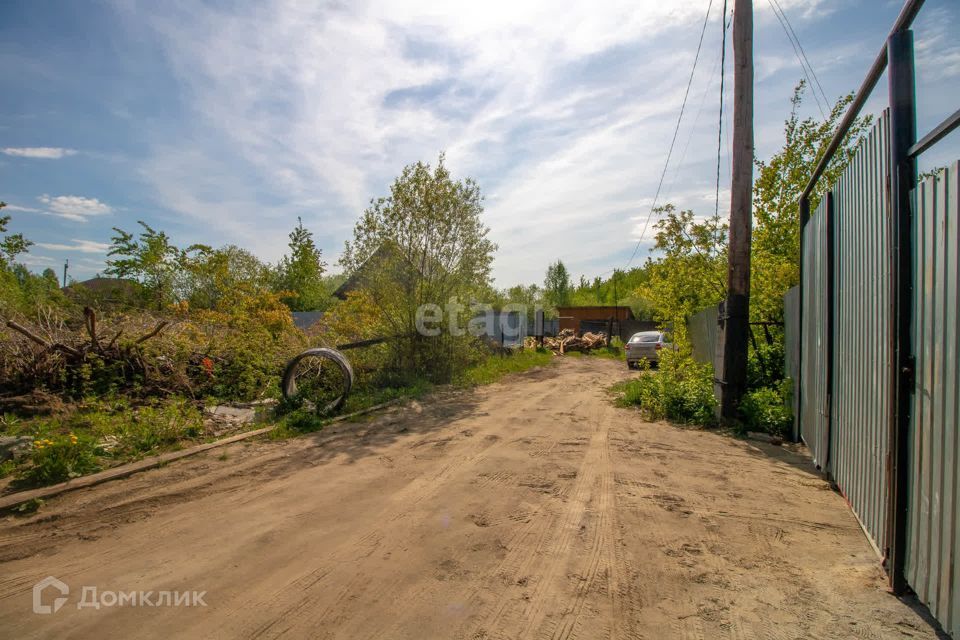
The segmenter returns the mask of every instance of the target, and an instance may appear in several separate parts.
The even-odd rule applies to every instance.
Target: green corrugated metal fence
[[[913,341],[916,360],[916,380],[911,417],[910,480],[907,537],[907,582],[949,633],[960,638],[960,576],[956,570],[956,562],[960,553],[960,507],[960,478],[957,467],[960,461],[960,313],[958,293],[960,237],[960,163],[954,163],[936,179],[931,177],[922,182],[913,193],[914,231],[914,272]]]
[[[828,245],[827,198],[824,198],[803,231],[802,282],[801,286],[803,322],[801,329],[802,351],[800,355],[800,375],[804,385],[800,400],[800,435],[810,449],[816,466],[827,472],[829,434],[828,415],[829,410],[827,381],[828,367],[827,361],[828,303],[829,290],[827,276]]]
[[[886,174],[889,163],[888,118],[884,113],[860,144],[855,155],[833,189],[835,246],[833,335],[834,341],[829,471],[881,556],[886,548],[888,496],[886,463],[892,414],[891,324],[892,320],[889,204],[886,189]]]

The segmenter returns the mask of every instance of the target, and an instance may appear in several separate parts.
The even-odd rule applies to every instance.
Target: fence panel
[[[827,471],[829,424],[828,416],[827,361],[828,300],[827,265],[828,254],[827,237],[827,199],[823,198],[817,209],[803,229],[802,298],[803,324],[801,328],[803,350],[800,363],[803,388],[800,404],[800,435],[811,451],[814,462],[822,470]]]
[[[714,306],[705,308],[691,316],[688,322],[689,336],[692,348],[692,355],[695,360],[701,363],[714,365],[717,350],[718,330],[718,306]]]
[[[791,408],[793,419],[793,439],[796,440],[799,436],[799,418],[798,393],[800,360],[799,347],[799,322],[800,288],[796,286],[787,291],[784,297],[784,332],[785,354],[784,363],[785,367],[784,374],[792,383]]]
[[[835,309],[830,472],[880,555],[886,550],[888,504],[887,461],[892,413],[892,322],[890,233],[891,225],[886,179],[889,162],[888,116],[885,112],[859,146],[855,155],[834,188],[836,241],[835,246]]]
[[[958,250],[960,246],[960,165],[958,161],[937,178],[928,178],[913,192],[914,214],[914,345],[916,380],[911,418],[910,481],[907,534],[906,577],[909,584],[947,631],[960,638],[960,579],[954,569],[960,550],[958,465],[960,461],[960,441],[957,434],[960,421],[960,316],[958,312]]]

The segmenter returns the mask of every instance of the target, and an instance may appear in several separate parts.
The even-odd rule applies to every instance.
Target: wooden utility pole
[[[747,358],[749,325],[750,269],[752,222],[752,176],[754,156],[753,131],[753,29],[752,0],[735,0],[733,26],[734,74],[733,158],[729,231],[727,295],[722,312],[721,350],[722,361],[719,373],[720,399],[719,407],[721,420],[736,419],[740,401],[746,389]]]

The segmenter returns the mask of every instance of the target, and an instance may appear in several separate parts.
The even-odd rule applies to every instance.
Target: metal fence
[[[799,396],[795,391],[800,378],[799,330],[800,289],[798,285],[788,290],[784,297],[784,337],[785,349],[784,354],[785,376],[791,381],[793,390],[791,397],[791,412],[793,416],[793,426],[792,435],[794,440],[799,439],[799,411],[798,400]]]
[[[916,371],[910,436],[909,487],[906,569],[907,581],[944,627],[956,634],[960,629],[960,598],[955,563],[960,554],[960,514],[958,505],[960,450],[960,315],[958,311],[958,296],[960,233],[960,163],[954,163],[938,179],[928,178],[913,193],[915,231],[914,280],[916,303],[913,308],[913,340],[916,351]]]
[[[891,285],[889,202],[886,191],[886,174],[889,163],[889,117],[885,112],[861,142],[854,157],[826,199],[829,211],[824,221],[831,226],[832,254],[826,263],[831,271],[828,290],[832,303],[832,367],[828,368],[829,380],[827,412],[832,412],[832,426],[822,423],[822,428],[830,430],[828,469],[881,556],[887,544],[887,502],[886,463],[892,419],[891,408],[892,368]]]
[[[828,198],[823,198],[815,214],[804,228],[802,234],[801,296],[803,316],[800,337],[803,348],[800,357],[800,378],[803,382],[803,391],[800,395],[800,436],[811,450],[815,466],[828,473],[829,421],[829,395],[828,376],[830,372],[828,361],[830,356],[828,343],[830,318],[828,306],[831,299],[827,265],[832,256],[828,243]]]
[[[718,306],[713,306],[701,310],[690,317],[688,321],[688,328],[692,351],[692,356],[697,362],[714,365],[717,351],[718,331]]]
[[[799,430],[823,470],[833,477],[884,559],[893,592],[902,595],[911,587],[949,634],[960,637],[960,522],[960,434],[960,316],[958,312],[959,162],[917,186],[916,158],[960,126],[960,109],[920,139],[917,135],[912,23],[924,2],[907,0],[887,39],[817,165],[800,199],[801,265],[799,324]],[[888,84],[889,108],[861,144],[845,172],[811,217],[810,202],[817,184],[885,71]]]

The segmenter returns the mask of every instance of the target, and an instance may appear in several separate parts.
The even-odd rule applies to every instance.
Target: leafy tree
[[[196,244],[182,250],[173,245],[166,233],[157,231],[142,221],[137,222],[143,228],[138,237],[114,226],[115,235],[111,239],[111,246],[107,256],[118,256],[106,261],[105,273],[121,278],[131,278],[142,284],[149,302],[162,309],[163,305],[181,299],[177,286],[184,274],[195,268],[198,262],[204,260],[213,251],[205,245]]]
[[[570,274],[563,262],[559,259],[554,263],[549,265],[546,274],[544,284],[545,298],[552,306],[556,307],[569,306],[571,302],[571,297],[573,286],[571,280]]]
[[[234,298],[234,293],[241,291],[248,294],[270,290],[272,282],[272,273],[270,267],[248,251],[233,245],[228,245],[214,251],[201,253],[187,265],[188,269],[184,275],[180,286],[183,290],[185,299],[189,300],[191,307],[197,308],[216,309]]]
[[[321,250],[315,246],[312,233],[303,226],[301,218],[298,217],[298,225],[289,235],[290,254],[282,258],[278,267],[279,289],[293,294],[282,298],[292,311],[307,311],[325,308],[330,298],[322,276],[326,265],[321,258]]]
[[[472,179],[456,180],[452,178],[441,154],[435,166],[420,162],[406,166],[390,188],[390,194],[372,201],[355,225],[352,240],[346,242],[340,263],[347,272],[362,278],[362,285],[379,309],[380,331],[412,337],[394,343],[396,363],[406,371],[426,374],[435,379],[449,379],[469,348],[468,341],[451,334],[448,321],[433,323],[441,335],[429,339],[417,334],[417,310],[426,304],[445,305],[452,297],[465,305],[489,289],[491,264],[496,245],[488,239],[489,229],[481,222],[482,196],[479,186]]]
[[[5,269],[13,265],[15,259],[19,254],[27,252],[34,243],[24,238],[25,237],[20,233],[4,236],[0,241],[0,268]],[[6,232],[9,223],[12,218],[8,215],[0,216],[0,233]],[[0,210],[8,205],[4,202],[0,202]]]
[[[823,156],[837,126],[853,98],[852,94],[842,97],[832,108],[826,120],[808,118],[800,121],[797,111],[802,102],[806,85],[802,80],[796,87],[791,99],[792,111],[784,127],[784,144],[781,150],[766,162],[756,161],[757,175],[754,185],[753,204],[754,224],[752,248],[751,314],[753,320],[778,321],[783,320],[783,296],[787,290],[799,283],[800,246],[798,201],[816,165]],[[853,157],[864,134],[873,122],[869,115],[856,120],[811,195],[811,212],[815,210],[824,193],[835,184]]]
[[[727,227],[719,218],[713,217],[699,221],[691,210],[677,211],[670,203],[655,211],[659,219],[655,226],[656,232],[654,250],[663,254],[656,259],[648,262],[649,281],[647,291],[654,306],[656,319],[680,329],[690,315],[701,309],[718,303],[725,297],[727,260],[726,251]]]

